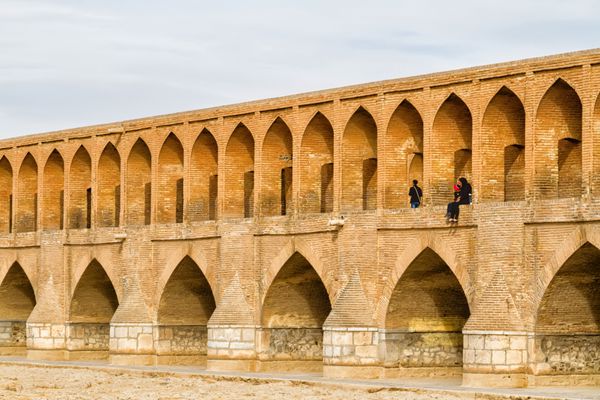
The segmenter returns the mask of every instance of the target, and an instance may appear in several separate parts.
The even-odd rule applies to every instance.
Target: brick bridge
[[[600,384],[600,49],[582,52],[374,83],[228,106],[24,137],[0,141],[0,354],[24,354],[33,359],[106,359],[115,364],[198,364],[214,370],[321,371],[328,376],[381,377],[462,375],[464,385]],[[453,181],[461,175],[473,182],[475,204],[463,207],[459,224],[446,224],[444,216]],[[413,177],[423,183],[425,207],[415,210],[408,208],[407,190]]]

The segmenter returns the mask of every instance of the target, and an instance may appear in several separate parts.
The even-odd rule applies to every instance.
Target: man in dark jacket
[[[409,192],[411,208],[417,208],[420,206],[422,195],[422,190],[418,185],[418,180],[413,180],[413,185],[409,190]]]

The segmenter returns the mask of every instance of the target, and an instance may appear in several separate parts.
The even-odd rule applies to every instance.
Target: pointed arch
[[[385,139],[386,157],[386,181],[384,191],[384,207],[389,209],[407,207],[409,203],[407,194],[414,178],[421,182],[423,178],[423,120],[417,109],[407,100],[403,100],[398,106],[392,115],[389,121]]]
[[[265,216],[285,215],[291,213],[293,209],[293,181],[292,177],[293,141],[292,134],[288,126],[281,117],[277,117],[268,130],[264,139],[262,148],[261,177],[261,188],[260,192],[261,202],[261,214]]]
[[[121,178],[120,169],[121,159],[118,151],[112,143],[108,142],[104,148],[98,163],[97,176],[98,185],[97,204],[97,225],[101,227],[112,227],[120,225],[121,193]]]
[[[151,222],[151,155],[149,148],[143,139],[138,138],[130,151],[127,162],[126,184],[127,196],[127,224],[132,225],[149,225]]]
[[[80,146],[75,154],[71,163],[69,174],[69,211],[68,216],[70,229],[82,229],[91,227],[91,209],[92,205],[91,188],[91,158],[88,152],[84,146]]]
[[[254,201],[254,139],[252,133],[243,123],[239,123],[232,133],[227,143],[225,157],[225,196],[227,200],[223,205],[223,212],[225,217],[239,218],[243,217],[248,218],[253,216]]]
[[[573,233],[567,240],[570,245],[577,248],[563,261],[565,253],[558,254],[553,261],[561,264],[556,264],[550,273],[554,272],[548,282],[544,282],[545,288],[539,294],[539,300],[536,306],[533,354],[533,369],[536,375],[554,374],[558,371],[566,373],[576,370],[578,374],[596,374],[600,365],[600,360],[596,357],[590,357],[590,353],[597,351],[600,340],[600,296],[598,296],[598,286],[600,282],[600,250],[597,246],[598,233],[588,228]],[[570,356],[560,357],[566,353]]]
[[[217,142],[212,134],[208,129],[204,128],[197,138],[192,148],[190,168],[190,200],[188,206],[188,216],[191,221],[196,221],[213,220],[217,219],[218,179],[218,147]]]
[[[200,267],[195,263],[191,257],[185,256],[177,265],[173,270],[165,284],[158,303],[157,320],[160,325],[206,325],[215,308],[215,300],[211,286]]]
[[[331,311],[331,305],[327,291],[318,274],[308,261],[298,252],[294,252],[290,258],[285,262],[275,277],[265,294],[261,310],[261,335],[260,339],[263,344],[258,358],[264,361],[284,360],[288,363],[296,363],[295,368],[305,370],[317,370],[322,367],[323,351],[323,323]]]
[[[438,205],[446,203],[453,184],[459,177],[466,177],[469,181],[471,177],[472,125],[472,115],[466,103],[457,95],[452,92],[442,104],[436,114],[433,125],[432,134],[432,175],[430,191],[433,204]]]
[[[26,349],[26,322],[36,303],[36,296],[32,285],[27,275],[18,262],[14,262],[9,269],[0,282],[0,328],[4,332],[0,337],[0,354],[4,355],[23,354]]]
[[[170,133],[165,140],[162,147],[159,155],[158,168],[158,184],[157,211],[157,221],[160,223],[183,223],[183,217],[183,147],[180,141],[174,133]]]
[[[564,80],[559,78],[554,83],[545,93],[538,106],[535,119],[535,167],[534,184],[537,197],[542,199],[553,198],[564,198],[581,196],[582,190],[582,103],[576,91]]]
[[[38,170],[37,163],[31,153],[27,153],[22,162],[19,171],[17,186],[17,202],[16,225],[15,230],[18,232],[30,232],[37,230],[37,214],[38,198],[37,194],[38,178]]]
[[[36,304],[36,297],[34,289],[29,278],[21,266],[18,262],[14,262],[9,269],[0,282],[0,321],[8,321],[12,320],[25,322]]]
[[[456,253],[451,249],[443,238],[438,235],[431,233],[424,233],[415,237],[406,245],[405,250],[398,254],[394,265],[383,289],[381,299],[377,307],[377,314],[380,321],[384,321],[392,294],[398,281],[416,258],[428,248],[435,253],[451,271],[456,278],[461,288],[467,299],[469,309],[472,309],[474,290],[471,284],[467,268],[456,257]]]
[[[326,273],[327,271],[323,262],[316,254],[313,248],[303,239],[296,237],[289,240],[285,246],[283,246],[279,253],[270,264],[268,269],[265,273],[262,286],[264,288],[269,288],[272,284],[278,274],[285,264],[293,255],[297,253],[307,260],[325,286],[326,290],[330,297],[330,302],[333,303],[335,294],[332,289],[332,285],[328,276]],[[264,302],[266,291],[262,293],[262,301]]]
[[[64,160],[58,150],[54,149],[47,160],[44,169],[43,187],[42,224],[43,229],[48,230],[56,230],[63,229],[64,219]]]
[[[470,314],[467,297],[458,280],[446,262],[434,251],[429,247],[425,247],[410,263],[396,282],[387,305],[385,316],[385,362],[387,366],[399,366],[403,368],[428,368],[437,373],[441,369],[456,369],[462,366],[462,351],[463,347],[462,330]],[[443,352],[431,358],[431,352],[443,346]]]
[[[361,106],[357,109],[348,122],[345,128],[342,141],[342,202],[341,206],[342,210],[371,210],[377,208],[377,126],[373,117],[366,109]]]
[[[101,264],[94,258],[87,266],[79,279],[71,297],[67,327],[67,349],[75,354],[83,351],[87,352],[86,359],[106,358],[108,354],[110,332],[110,322],[119,304],[114,285]]]
[[[333,211],[333,128],[329,120],[320,112],[316,112],[305,129],[302,139],[299,164],[300,168],[299,209],[300,213],[324,213]]]
[[[508,201],[525,200],[525,108],[517,95],[504,85],[494,96],[489,103],[484,114],[482,124],[481,144],[482,154],[481,184],[480,199],[484,201]]]
[[[5,155],[0,160],[0,233],[8,233],[12,232],[13,192],[13,172],[12,167]]]

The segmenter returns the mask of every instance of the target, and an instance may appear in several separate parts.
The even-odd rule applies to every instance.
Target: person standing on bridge
[[[471,199],[472,189],[469,183],[466,178],[462,177],[461,176],[454,187],[455,188],[454,197],[454,201],[448,204],[447,210],[447,214],[448,222],[458,222],[459,212],[459,206],[465,204],[471,204]]]
[[[418,186],[418,180],[414,179],[416,180],[413,180],[413,185],[409,190],[409,192],[411,208],[417,208],[420,206],[423,192],[422,193],[422,189]]]

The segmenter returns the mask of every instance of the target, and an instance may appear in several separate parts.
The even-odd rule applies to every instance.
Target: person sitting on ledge
[[[455,186],[454,201],[448,204],[447,211],[447,222],[458,222],[459,212],[459,206],[465,204],[471,204],[471,197],[472,189],[469,183],[465,177],[460,177]]]

